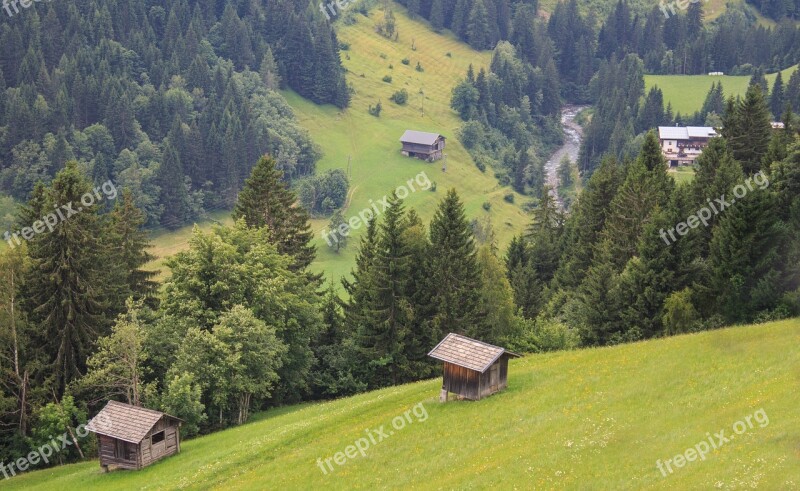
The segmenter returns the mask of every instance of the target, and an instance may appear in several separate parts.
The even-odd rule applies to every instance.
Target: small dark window
[[[165,433],[166,432],[162,431],[161,432],[153,434],[152,437],[152,443],[155,444],[162,442],[165,440]]]

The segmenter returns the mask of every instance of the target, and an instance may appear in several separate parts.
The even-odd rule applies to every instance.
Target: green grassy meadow
[[[1,483],[4,490],[97,490],[414,489],[800,489],[800,351],[800,318],[774,323],[725,329],[613,347],[529,356],[510,362],[508,390],[481,401],[438,403],[439,379],[372,392],[341,400],[281,408],[258,414],[246,425],[182,443],[182,453],[138,472],[119,471],[104,475],[95,461],[32,472]],[[731,441],[664,477],[655,462],[670,459],[722,430]],[[344,464],[324,475],[316,459],[327,459],[382,426],[394,433]],[[763,409],[766,418],[736,436],[732,426]],[[391,427],[392,421],[421,402],[424,407],[400,430]]]
[[[673,177],[676,183],[679,184],[686,182],[690,182],[694,179],[695,171],[693,167],[689,166],[678,166],[680,167],[668,169],[669,174]]]
[[[731,95],[744,95],[749,84],[750,76],[731,76],[727,75],[721,76],[695,75],[645,75],[645,81],[646,91],[655,85],[662,89],[664,97],[664,104],[671,103],[674,113],[679,112],[683,115],[691,114],[701,109],[706,96],[713,83],[722,82],[724,94],[726,98]],[[784,83],[787,83],[789,78],[797,67],[796,65],[781,72]],[[765,75],[771,88],[775,80],[777,73]]]

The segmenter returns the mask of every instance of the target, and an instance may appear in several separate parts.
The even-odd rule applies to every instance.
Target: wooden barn
[[[406,130],[400,140],[402,144],[402,154],[409,157],[416,157],[431,162],[442,158],[446,138],[440,134],[423,132],[411,130]]]
[[[160,412],[114,401],[109,401],[105,408],[87,424],[86,429],[98,435],[98,447],[101,467],[107,472],[111,466],[117,468],[138,470],[166,457],[180,452],[180,437],[179,430],[182,420]]]
[[[449,333],[428,355],[444,363],[444,370],[441,400],[446,402],[448,393],[454,393],[465,399],[478,400],[507,388],[508,362],[509,358],[521,356],[496,346],[453,333]]]

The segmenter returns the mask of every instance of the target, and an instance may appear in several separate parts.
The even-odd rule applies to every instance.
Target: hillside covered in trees
[[[327,22],[292,1],[248,2],[207,2],[180,0],[157,2],[125,0],[112,5],[100,2],[51,2],[2,23],[0,38],[4,48],[0,61],[0,190],[26,201],[36,181],[49,182],[68,160],[77,159],[97,183],[111,179],[122,187],[130,188],[149,225],[181,226],[205,210],[231,206],[253,163],[264,153],[274,155],[288,180],[312,174],[320,154],[304,130],[295,123],[291,110],[275,90],[285,86],[316,102],[347,106],[349,97],[340,63],[336,35]]]

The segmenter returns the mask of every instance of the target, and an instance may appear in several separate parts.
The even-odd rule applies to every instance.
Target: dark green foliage
[[[405,89],[401,89],[401,90],[394,93],[390,98],[391,100],[399,105],[405,105],[408,99],[408,93]]]
[[[170,0],[154,8],[133,0],[126,0],[110,9],[94,2],[78,5],[50,5],[37,15],[20,16],[3,27],[0,42],[17,52],[0,56],[0,126],[9,127],[0,146],[0,189],[25,201],[38,178],[46,182],[72,158],[91,168],[94,181],[139,179],[129,174],[143,173],[141,190],[132,188],[138,205],[147,200],[152,204],[146,209],[148,225],[157,225],[164,210],[164,226],[180,227],[201,211],[231,206],[253,163],[264,153],[279,154],[288,180],[312,173],[320,153],[295,121],[283,98],[273,90],[287,87],[316,102],[347,106],[349,96],[339,58],[338,43],[330,25],[312,11],[287,0],[245,8]],[[152,182],[159,167],[166,167],[175,176]],[[166,180],[172,187],[162,192]]]
[[[379,118],[382,111],[382,105],[380,101],[378,101],[376,105],[376,106],[369,105],[368,112],[372,115]]]
[[[366,390],[366,384],[357,380],[353,373],[356,367],[353,362],[356,358],[353,332],[348,330],[342,308],[335,286],[331,283],[325,295],[322,311],[324,329],[312,345],[316,362],[311,373],[312,394],[317,398],[329,398],[349,395]]]
[[[433,319],[434,338],[451,332],[466,333],[474,331],[482,322],[478,309],[479,281],[475,244],[470,225],[461,202],[455,190],[451,189],[439,205],[430,226],[431,247],[430,270],[432,285],[435,285],[431,301],[436,313]]]
[[[155,307],[158,284],[154,279],[158,272],[141,269],[149,262],[156,258],[146,250],[150,247],[148,233],[142,229],[144,222],[144,214],[136,208],[131,191],[126,188],[120,196],[110,217],[111,223],[111,252],[118,256],[117,262],[121,265],[124,273],[126,289],[124,298],[116,299],[121,305],[129,295],[136,301],[147,300],[151,307]]]
[[[291,269],[295,271],[305,271],[314,259],[316,253],[315,248],[311,243],[313,236],[308,219],[308,213],[301,207],[295,206],[296,196],[282,180],[283,174],[277,169],[275,160],[267,155],[258,161],[240,194],[233,213],[234,220],[242,218],[249,227],[258,228],[267,227],[272,242],[276,244],[278,251],[293,258]]]
[[[298,182],[296,188],[300,201],[306,209],[313,214],[330,215],[336,209],[345,205],[349,188],[349,182],[345,172],[340,169],[331,169],[321,174],[303,179]]]
[[[92,351],[97,338],[105,334],[110,321],[107,311],[109,307],[107,293],[117,288],[107,276],[111,253],[101,240],[101,221],[96,207],[88,207],[68,218],[67,206],[77,212],[81,204],[81,197],[92,192],[92,185],[80,171],[76,162],[70,162],[56,176],[50,187],[37,186],[30,201],[21,214],[19,222],[20,226],[29,227],[56,208],[62,211],[65,218],[51,232],[35,234],[28,244],[31,266],[22,288],[23,307],[32,323],[37,326],[34,342],[41,347],[42,361],[50,366],[53,374],[53,387],[62,394],[67,385],[86,370],[86,359]]]
[[[744,99],[733,102],[729,101],[726,111],[723,129],[723,135],[727,139],[734,156],[741,164],[746,174],[751,174],[756,172],[760,169],[762,160],[767,152],[771,135],[770,114],[764,95],[759,84],[750,84]]]

